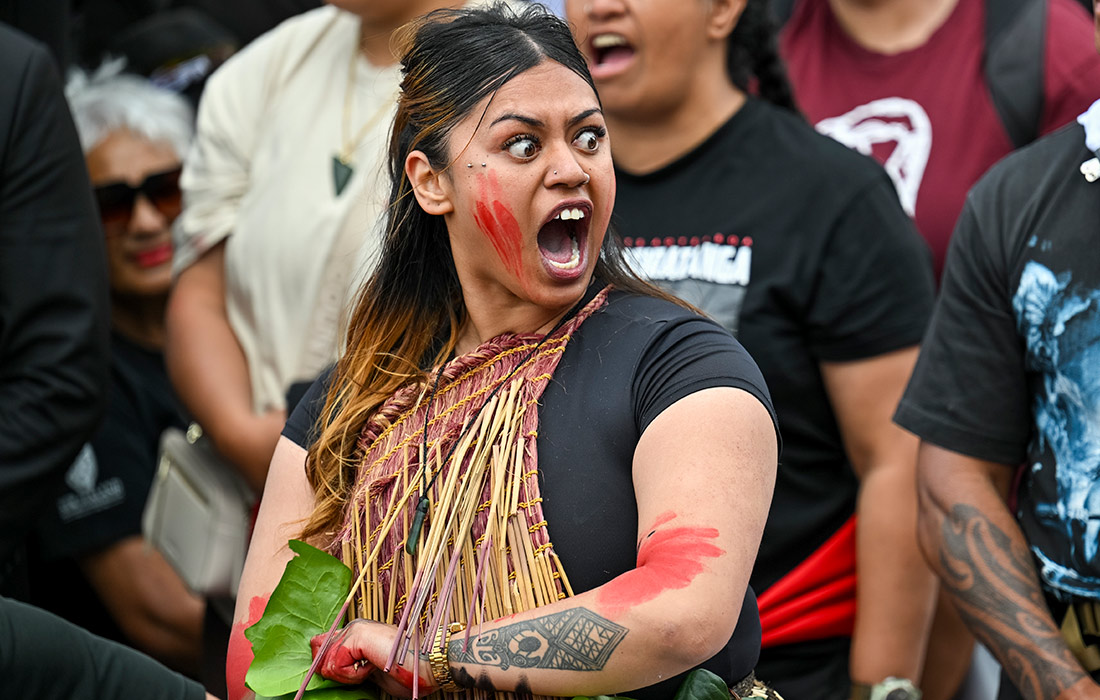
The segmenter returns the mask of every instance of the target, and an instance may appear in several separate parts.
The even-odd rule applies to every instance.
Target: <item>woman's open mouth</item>
[[[590,55],[594,57],[590,70],[594,79],[606,78],[624,71],[630,64],[636,52],[634,48],[623,35],[615,33],[601,33],[593,36],[589,43],[590,47]]]
[[[586,266],[586,247],[590,214],[589,205],[567,205],[558,210],[553,217],[540,228],[537,238],[538,248],[545,267],[552,276],[561,279],[573,279],[584,273]]]

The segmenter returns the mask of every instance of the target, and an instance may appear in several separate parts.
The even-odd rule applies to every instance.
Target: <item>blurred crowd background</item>
[[[456,3],[426,0],[10,0],[0,0],[0,111],[0,205],[0,529],[4,529],[0,593],[50,611],[86,629],[142,651],[225,698],[225,651],[232,611],[232,589],[201,589],[146,540],[141,523],[168,429],[197,435],[258,499],[276,440],[297,399],[336,356],[343,310],[369,268],[388,191],[384,152],[399,82],[390,33],[422,12]],[[692,40],[671,34],[664,52],[617,37],[592,44],[595,28],[632,12],[655,22],[679,9],[673,0],[570,0],[546,5],[572,22],[604,99],[621,186],[614,222],[641,272],[692,299],[737,334],[757,359],[775,396],[788,462],[821,468],[781,478],[754,585],[760,598],[769,682],[802,675],[786,696],[798,700],[806,687],[846,688],[856,669],[877,667],[872,653],[852,648],[855,610],[874,609],[875,601],[857,600],[854,512],[888,532],[898,512],[915,522],[916,485],[899,501],[869,473],[917,444],[890,423],[933,309],[953,231],[971,186],[1008,153],[1072,122],[1100,96],[1092,3],[1075,0],[809,0],[749,1],[729,44],[729,75],[714,78],[713,97],[732,87],[751,101],[739,116],[714,122],[697,85]],[[874,561],[897,574],[884,590],[920,604],[880,603],[881,626],[863,629],[863,642],[908,659],[894,675],[920,679],[928,700],[982,700],[996,696],[998,667],[922,570],[913,524],[905,553],[887,542]],[[637,85],[601,84],[600,71],[645,50],[649,75]],[[696,134],[710,161],[695,152],[654,155],[649,146],[676,129]],[[801,565],[832,549],[850,552],[842,574],[823,583]],[[792,232],[770,271],[766,235],[816,227],[829,242],[817,251]],[[755,151],[731,135],[751,118],[771,124]],[[806,614],[789,590],[820,590],[835,583],[826,603]],[[756,191],[723,170],[740,157],[752,164]],[[738,235],[722,229],[732,215],[707,213],[725,189]],[[707,267],[706,250],[730,250],[730,270]],[[803,310],[791,326],[761,331],[793,305]],[[804,123],[862,156],[807,135]],[[660,112],[666,103],[682,104],[674,120]],[[803,350],[784,344],[794,336],[807,339]]]

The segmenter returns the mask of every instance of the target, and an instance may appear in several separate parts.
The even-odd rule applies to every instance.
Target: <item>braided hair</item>
[[[737,25],[731,33],[728,40],[727,70],[733,84],[743,91],[755,93],[768,102],[796,113],[800,113],[795,100],[785,67],[779,55],[777,38],[778,28],[769,10],[768,0],[748,0]]]

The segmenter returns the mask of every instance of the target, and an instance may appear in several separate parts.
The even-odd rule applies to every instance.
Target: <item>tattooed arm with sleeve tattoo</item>
[[[593,695],[631,690],[683,672],[709,658],[725,645],[734,630],[769,506],[777,458],[776,434],[770,415],[758,399],[739,389],[716,387],[690,394],[657,415],[642,435],[634,452],[633,477],[639,528],[637,566],[597,588],[547,606],[488,622],[471,631],[467,646],[463,635],[454,635],[449,648],[451,674],[458,684],[496,690],[523,690],[551,696]],[[276,452],[241,585],[228,666],[231,699],[243,693],[243,677],[252,653],[242,630],[262,609],[290,555],[285,542],[311,510],[304,472],[305,451],[283,437]],[[414,672],[421,695],[436,690],[428,660],[411,651],[387,672],[382,671],[396,635],[396,627],[362,620],[341,629],[318,668],[323,675],[350,684],[372,679],[393,695],[410,696]]]
[[[919,532],[923,550],[972,632],[995,655],[1017,688],[1029,700],[1070,700],[1076,698],[1100,698],[1100,687],[1085,673],[1068,648],[1047,608],[1027,541],[1005,502],[1012,475],[1012,467],[970,457],[924,442],[920,449],[918,474],[920,502]]]

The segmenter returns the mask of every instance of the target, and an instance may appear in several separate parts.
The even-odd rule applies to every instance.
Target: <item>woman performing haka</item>
[[[300,538],[340,557],[353,571],[352,621],[324,645],[314,640],[321,675],[346,683],[374,682],[393,697],[421,696],[440,691],[483,699],[501,694],[569,697],[627,692],[634,698],[671,698],[685,672],[704,665],[741,697],[753,693],[752,671],[759,653],[760,623],[748,580],[771,499],[779,441],[767,389],[754,362],[728,332],[635,277],[622,262],[620,242],[607,232],[616,189],[609,140],[592,78],[564,23],[535,5],[519,13],[495,5],[486,9],[436,11],[408,29],[402,58],[403,80],[388,158],[393,185],[381,260],[354,307],[343,356],[293,413],[276,450],[241,586],[227,667],[231,695],[246,693],[243,678],[254,653],[243,631],[260,617],[291,555],[287,539]]]

